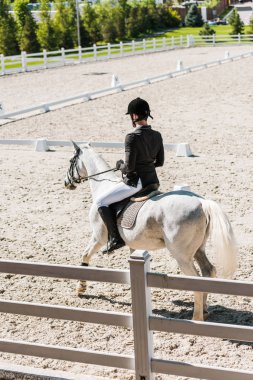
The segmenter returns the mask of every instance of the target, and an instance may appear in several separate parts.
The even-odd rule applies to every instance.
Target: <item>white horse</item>
[[[157,250],[166,247],[177,262],[184,275],[195,276],[199,275],[192,261],[195,259],[200,268],[203,277],[216,277],[216,269],[209,261],[205,253],[205,245],[208,237],[211,236],[216,253],[217,261],[217,267],[220,272],[219,277],[231,278],[236,268],[237,249],[231,225],[227,217],[218,204],[211,200],[204,199],[191,192],[183,191],[173,191],[157,195],[145,202],[139,212],[134,226],[129,230],[118,226],[120,234],[131,250],[141,249],[146,250]],[[120,179],[113,171],[109,171],[109,166],[102,157],[98,154],[87,144],[81,148],[74,143],[75,149],[74,157],[70,160],[71,164],[65,179],[65,187],[71,189],[76,188],[77,184],[90,177],[89,182],[93,199],[99,194],[115,185]],[[82,265],[88,265],[91,258],[107,241],[107,230],[93,202],[90,210],[89,217],[92,230],[92,236],[83,256]],[[207,318],[207,293],[195,292],[193,319],[202,320]],[[80,281],[77,288],[77,294],[83,294],[86,289],[86,281]],[[101,172],[105,173],[94,176]]]

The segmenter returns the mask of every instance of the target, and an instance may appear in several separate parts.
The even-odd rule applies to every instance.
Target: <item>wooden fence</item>
[[[157,331],[232,339],[242,341],[253,342],[253,327],[222,324],[165,318],[152,315],[150,288],[172,289],[209,292],[214,293],[253,297],[253,283],[181,276],[171,276],[149,272],[150,255],[143,251],[135,251],[129,259],[130,270],[119,270],[57,265],[53,265],[12,261],[0,261],[0,273],[7,273],[102,282],[118,283],[131,285],[132,301],[132,314],[118,313],[50,305],[11,301],[0,301],[0,312],[27,315],[32,316],[102,324],[133,328],[134,334],[134,356],[82,350],[65,347],[36,344],[23,341],[0,340],[0,351],[4,352],[99,365],[135,370],[137,380],[152,380],[155,373],[159,373],[213,380],[252,380],[253,372],[245,371],[239,371],[229,368],[219,368],[154,358],[152,332]]]
[[[62,66],[73,64],[123,57],[131,55],[151,53],[156,52],[179,48],[187,48],[197,46],[245,45],[253,43],[253,34],[223,35],[214,35],[210,36],[193,36],[191,35],[165,38],[144,39],[140,41],[122,42],[115,44],[98,45],[94,44],[93,46],[84,48],[80,47],[73,49],[63,49],[56,51],[48,51],[44,50],[41,52],[28,54],[22,51],[21,55],[9,56],[0,55],[0,75],[10,74]]]

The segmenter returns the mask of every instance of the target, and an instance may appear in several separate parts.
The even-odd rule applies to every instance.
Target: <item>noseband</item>
[[[119,169],[114,168],[88,176],[82,177],[79,172],[77,167],[77,163],[79,156],[79,151],[77,151],[73,158],[70,161],[71,164],[67,174],[68,181],[72,184],[74,183],[79,184],[88,180],[89,179],[99,175],[102,174],[113,171],[117,171]],[[78,178],[75,178],[74,175],[74,171],[76,171]]]

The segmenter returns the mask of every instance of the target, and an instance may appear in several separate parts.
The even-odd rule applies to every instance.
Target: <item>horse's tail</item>
[[[215,251],[216,251],[217,271],[219,277],[228,278],[232,278],[237,266],[237,246],[232,227],[226,215],[221,208],[215,201],[209,200],[201,200],[203,210],[206,216],[210,235]]]

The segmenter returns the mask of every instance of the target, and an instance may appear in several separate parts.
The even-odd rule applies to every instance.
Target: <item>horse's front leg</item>
[[[94,253],[98,252],[98,251],[102,246],[101,242],[97,241],[97,240],[94,235],[92,237],[88,245],[85,250],[85,252],[82,258],[82,262],[81,265],[84,266],[88,266],[91,258]],[[82,280],[80,281],[79,281],[77,286],[76,288],[76,292],[78,296],[83,294],[84,293],[85,293],[87,287],[86,282],[87,281]]]

